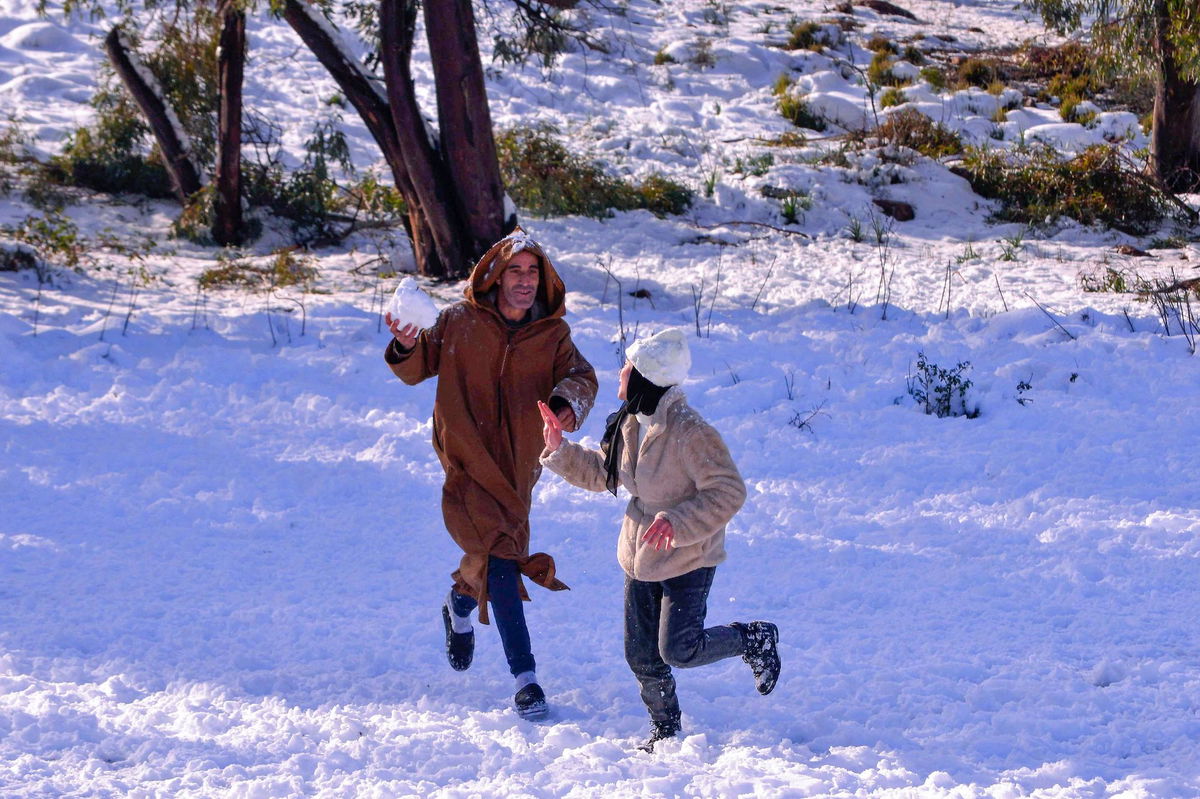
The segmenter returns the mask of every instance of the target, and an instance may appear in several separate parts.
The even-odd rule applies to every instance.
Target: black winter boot
[[[521,718],[529,720],[537,720],[547,716],[549,709],[543,691],[537,683],[531,683],[518,690],[514,698],[514,703],[518,714]]]
[[[448,601],[442,605],[442,614],[446,637],[446,652],[449,663],[455,671],[464,671],[470,667],[473,658],[475,638],[473,630],[467,633],[454,633]]]
[[[775,624],[763,621],[755,621],[746,624],[736,623],[732,625],[742,631],[745,648],[742,658],[751,668],[754,675],[757,690],[762,696],[771,693],[777,682],[781,668],[781,663],[777,648],[778,636],[778,629]]]
[[[639,750],[652,753],[656,744],[660,741],[676,737],[681,729],[679,717],[675,717],[665,720],[652,720],[650,734],[647,740],[637,746]]]

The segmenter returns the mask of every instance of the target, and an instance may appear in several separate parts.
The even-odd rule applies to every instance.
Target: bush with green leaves
[[[977,418],[980,414],[979,406],[971,407],[967,404],[966,396],[973,383],[963,375],[972,367],[969,361],[958,362],[953,368],[947,369],[929,361],[923,351],[918,353],[915,373],[907,376],[907,391],[926,415],[933,415],[939,418],[964,416],[968,418]]]
[[[1073,158],[1063,158],[1049,146],[1038,144],[1007,151],[968,148],[961,166],[954,170],[969,181],[977,194],[1001,202],[1001,208],[994,216],[997,220],[1036,225],[1050,224],[1064,216],[1085,225],[1100,225],[1135,235],[1144,235],[1154,231],[1174,208],[1167,196],[1125,160],[1117,148],[1095,144]]]
[[[90,101],[97,114],[91,126],[78,128],[69,135],[62,152],[50,161],[50,173],[53,178],[66,184],[109,193],[131,193],[159,199],[174,197],[174,190],[168,173],[156,150],[149,145],[150,131],[133,101],[124,91],[110,87],[99,90]]]
[[[525,211],[542,216],[576,214],[606,219],[615,210],[647,209],[659,216],[681,213],[691,205],[694,195],[690,189],[659,174],[653,174],[639,183],[633,183],[608,174],[601,164],[570,152],[556,137],[557,129],[544,125],[536,127],[519,127],[500,132],[496,139],[502,179],[513,200]]]
[[[889,87],[881,94],[879,102],[880,108],[886,108],[900,106],[907,102],[907,98],[903,90],[895,87]]]

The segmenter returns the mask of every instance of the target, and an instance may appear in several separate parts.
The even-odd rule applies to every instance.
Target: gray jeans
[[[715,573],[715,567],[705,567],[665,581],[647,582],[625,578],[625,650],[627,662],[641,685],[641,696],[653,721],[678,721],[680,713],[671,667],[690,668],[741,655],[745,651],[741,630],[731,626],[704,627],[708,596]]]

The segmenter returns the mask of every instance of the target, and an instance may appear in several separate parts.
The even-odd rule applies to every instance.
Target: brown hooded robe
[[[565,287],[544,251],[519,229],[490,248],[474,267],[463,300],[443,310],[432,327],[421,332],[413,349],[405,352],[393,338],[384,357],[397,377],[411,385],[438,375],[433,418],[433,445],[446,474],[441,505],[447,531],[464,552],[459,569],[453,573],[455,591],[478,599],[480,622],[487,623],[487,570],[489,554],[518,562],[522,574],[552,591],[568,588],[555,577],[555,561],[546,553],[529,554],[531,494],[541,472],[542,423],[536,403],[558,397],[569,403],[580,426],[593,405],[597,387],[594,369],[574,346],[564,316]],[[529,321],[515,329],[508,326],[494,303],[500,276],[510,259],[522,249],[538,256],[540,271],[538,295]],[[529,598],[523,584],[518,587],[523,600]]]

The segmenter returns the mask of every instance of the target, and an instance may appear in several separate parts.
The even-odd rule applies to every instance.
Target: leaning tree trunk
[[[218,244],[225,246],[241,244],[244,235],[241,198],[241,137],[243,82],[245,55],[245,15],[232,0],[222,0],[218,12],[222,24],[218,54],[218,119],[213,236]]]
[[[1156,0],[1154,7],[1156,17],[1155,46],[1160,59],[1160,73],[1157,79],[1151,139],[1151,166],[1154,173],[1172,192],[1188,192],[1200,189],[1200,83],[1185,79],[1181,73],[1179,58],[1168,32],[1170,21],[1165,0]]]
[[[408,211],[405,223],[419,272],[423,274],[437,273],[438,257],[433,247],[432,234],[424,217],[406,169],[385,93],[374,76],[370,75],[339,41],[336,33],[313,6],[302,0],[285,0],[283,11],[284,18],[325,68],[354,107],[378,145],[392,173],[396,187],[405,201]]]
[[[424,18],[436,84],[441,153],[445,160],[466,231],[465,248],[471,258],[478,258],[503,235],[503,190],[478,44],[471,0],[424,0]]]
[[[434,145],[416,99],[410,67],[415,21],[414,5],[406,0],[382,0],[380,7],[381,55],[392,119],[406,169],[413,187],[417,208],[429,227],[436,261],[418,265],[423,274],[441,277],[456,277],[466,274],[471,265],[471,253],[468,249],[468,232],[462,221],[450,175]]]
[[[182,203],[201,188],[199,173],[188,152],[188,137],[166,100],[153,74],[139,58],[118,27],[114,28],[105,39],[105,50],[114,68],[147,120],[160,151],[177,196]]]

